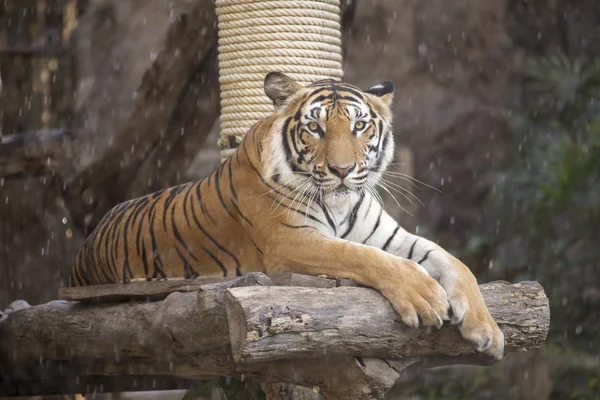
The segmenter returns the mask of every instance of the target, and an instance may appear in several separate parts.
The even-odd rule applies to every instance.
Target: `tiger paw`
[[[490,314],[479,290],[476,285],[473,293],[453,290],[449,296],[450,308],[449,312],[451,323],[457,325],[462,336],[475,345],[475,349],[479,352],[487,354],[499,360],[503,358],[504,352],[504,336],[497,324]]]
[[[378,288],[389,301],[404,323],[410,327],[417,328],[424,326],[434,326],[441,329],[444,320],[448,319],[449,304],[445,291],[436,280],[432,279],[422,267],[411,261],[399,260],[393,273],[398,274],[397,278],[387,279]]]

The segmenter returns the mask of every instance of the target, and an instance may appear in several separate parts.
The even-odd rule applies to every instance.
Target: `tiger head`
[[[275,120],[272,126],[272,139],[269,153],[265,160],[265,173],[282,184],[329,203],[342,201],[349,196],[358,196],[373,189],[393,157],[394,143],[391,127],[392,117],[393,83],[388,81],[364,91],[354,86],[332,80],[317,81],[305,87],[284,74],[273,72],[266,76],[264,84],[265,92],[275,105]]]

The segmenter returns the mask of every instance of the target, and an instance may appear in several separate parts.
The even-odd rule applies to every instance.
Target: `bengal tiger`
[[[140,279],[144,280],[239,275],[254,271],[273,273],[289,272],[349,278],[378,290],[389,300],[404,323],[411,327],[428,326],[441,327],[444,320],[458,325],[463,337],[474,343],[476,349],[501,359],[504,351],[504,336],[487,309],[474,276],[466,266],[439,246],[426,239],[407,232],[385,212],[374,191],[394,152],[391,109],[394,87],[389,80],[364,91],[352,85],[324,79],[304,87],[282,73],[272,72],[265,76],[264,91],[274,104],[274,113],[253,125],[234,154],[205,179],[177,186],[117,205],[103,219],[87,239],[78,255],[69,280],[69,286],[109,284]]]

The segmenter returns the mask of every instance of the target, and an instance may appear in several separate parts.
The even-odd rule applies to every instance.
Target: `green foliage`
[[[600,300],[600,227],[600,59],[586,66],[582,62],[569,60],[564,56],[553,56],[532,64],[526,72],[528,78],[527,97],[530,116],[520,128],[523,138],[518,158],[511,169],[501,177],[495,191],[496,200],[504,217],[504,236],[506,240],[516,237],[522,238],[524,251],[518,263],[523,266],[519,278],[531,278],[539,280],[544,284],[551,301],[552,313],[551,338],[559,342],[574,342],[586,348],[599,348],[600,315],[594,311]],[[499,262],[507,269],[515,260],[504,259]]]

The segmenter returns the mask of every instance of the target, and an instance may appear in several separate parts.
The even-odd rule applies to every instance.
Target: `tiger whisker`
[[[248,199],[241,203],[243,204],[249,201],[254,200],[263,196],[267,195],[280,189],[283,187],[287,188],[289,187],[285,184],[281,184],[281,185],[265,192],[261,194],[254,197],[252,197]],[[297,182],[302,179],[307,179],[305,178],[298,178],[298,179],[290,183],[292,183],[292,184]]]
[[[290,209],[293,209],[295,202],[299,195],[302,196],[299,202],[303,205],[302,200],[307,197],[305,196],[305,192],[310,186],[310,181],[304,183],[298,193],[293,200],[290,205],[290,208],[288,208],[288,217]],[[299,211],[299,206],[298,204],[298,208],[295,209],[295,211]]]
[[[399,203],[394,195],[384,186],[380,183],[379,186],[388,193],[400,208],[405,212],[412,216],[414,215],[408,211]]]
[[[283,195],[283,197],[278,206],[279,206],[284,199],[287,198],[293,194],[299,188],[294,188],[290,193],[286,194],[282,193],[278,193],[270,209],[273,209],[273,205],[279,198],[279,196]],[[309,178],[299,178],[294,181],[290,184],[295,184],[299,182],[301,182],[301,186],[305,180],[309,180]],[[257,197],[259,197],[277,190],[278,189],[286,185],[283,185],[271,190],[259,196]],[[288,188],[287,185],[286,188]]]
[[[319,193],[317,189],[313,187],[309,192],[308,206],[304,214],[304,224],[307,225],[307,221],[309,208],[310,208],[312,203],[316,198],[317,194]]]
[[[283,195],[276,207],[275,204],[279,198],[280,194],[277,195],[272,204],[270,208],[270,210],[272,210],[271,214],[280,206],[283,201],[287,198],[289,199],[293,194],[295,192],[298,190],[298,187],[294,189],[289,193],[287,194],[283,194]]]
[[[310,184],[310,179],[308,178],[304,178],[308,181],[303,183],[298,187],[292,191],[289,195],[284,198],[281,199],[281,200],[273,210],[271,214],[280,206],[285,199],[286,198],[290,199],[289,198],[293,193],[297,191],[299,192],[294,199],[287,210],[285,210],[279,214],[275,216],[274,217],[274,218],[280,216],[291,208],[293,207],[294,202],[301,190],[305,187]]]
[[[389,185],[390,188],[394,188],[400,192],[401,191],[404,193],[406,193],[411,196],[415,199],[423,206],[425,206],[423,202],[414,194],[409,190],[405,188],[400,185],[382,178],[381,177],[381,181],[388,185]],[[404,197],[414,205],[415,205],[408,197],[403,194]]]
[[[375,188],[378,184],[378,180],[370,176],[368,178],[368,187],[369,191],[374,198],[385,208],[385,205],[382,198],[381,197],[377,192]]]
[[[388,175],[399,178],[404,179],[410,182],[416,187],[418,187],[412,181],[416,182],[422,185],[432,189],[442,194],[444,193],[439,189],[435,187],[425,183],[409,175],[403,173],[392,171],[380,171],[383,175]],[[422,188],[418,188],[421,189],[422,191]]]
[[[416,207],[417,205],[409,198],[402,192],[396,188],[393,187],[383,182],[380,182],[379,185],[395,192],[401,195],[414,206]]]

